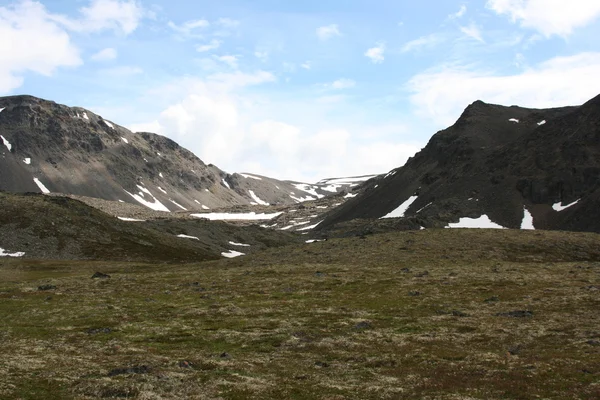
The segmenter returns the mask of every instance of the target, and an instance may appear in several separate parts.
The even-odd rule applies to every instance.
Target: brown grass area
[[[435,230],[422,232],[400,232],[274,249],[239,259],[184,265],[1,260],[0,275],[0,351],[0,399],[85,399],[108,398],[156,399],[244,399],[248,398],[311,399],[595,399],[600,397],[600,287],[599,236],[594,234],[504,231]],[[95,270],[109,273],[110,279],[90,279]],[[512,311],[532,311],[532,315],[503,316]],[[44,283],[56,286],[54,290],[37,290]]]

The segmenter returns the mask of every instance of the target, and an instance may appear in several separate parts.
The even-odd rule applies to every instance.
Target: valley
[[[149,133],[133,133],[86,110],[25,96],[0,99],[0,130],[4,144],[0,165],[0,309],[4,328],[0,332],[0,398],[7,399],[187,398],[192,399],[482,399],[598,399],[600,367],[600,278],[598,126],[600,118],[598,97],[579,107],[538,110],[473,102],[453,126],[434,135],[427,146],[404,165],[384,174],[325,179],[316,183],[283,181],[251,173],[226,173],[164,137]]]

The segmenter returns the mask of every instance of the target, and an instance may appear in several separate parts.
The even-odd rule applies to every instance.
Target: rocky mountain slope
[[[299,239],[288,233],[265,229],[255,226],[235,226],[221,222],[187,218],[158,218],[146,221],[127,218],[116,218],[77,200],[59,196],[47,196],[32,193],[24,195],[0,192],[0,256],[35,258],[40,259],[95,259],[129,261],[173,262],[210,260],[249,254],[262,249],[298,242]]]
[[[399,229],[413,229],[452,226],[484,226],[495,227],[552,229],[600,232],[600,95],[581,106],[550,109],[530,109],[514,106],[508,107],[483,103],[479,101],[469,105],[454,125],[435,134],[426,146],[403,166],[367,182],[367,188],[359,195],[329,213],[318,229],[325,230],[346,225],[353,219],[370,219],[368,221],[350,223],[359,231],[358,225],[371,224],[389,225]],[[378,220],[383,217],[404,217],[398,221]]]
[[[134,133],[83,108],[69,107],[30,96],[0,97],[0,190],[15,192],[47,192],[70,194],[143,205],[156,211],[204,210],[246,204],[291,204],[323,197],[349,189],[357,183],[353,180],[332,182],[326,181],[316,184],[282,181],[253,174],[228,174],[212,164],[207,165],[192,153],[168,138],[148,132]]]

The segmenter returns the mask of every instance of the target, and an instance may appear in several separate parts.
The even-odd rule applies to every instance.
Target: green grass
[[[238,259],[182,265],[3,260],[0,269],[0,316],[4,324],[0,332],[0,399],[59,398],[212,399],[280,398],[303,399],[561,399],[565,398],[594,399],[600,396],[600,348],[586,342],[600,339],[600,296],[599,236],[592,234],[547,232],[436,230],[425,232],[393,233],[273,249]],[[148,366],[151,372],[107,376],[112,369]],[[496,314],[517,310],[534,311],[531,318],[502,317]],[[109,280],[89,279],[98,270],[113,275]],[[54,291],[38,291],[37,286],[48,283],[58,286]],[[111,328],[111,333],[86,333],[91,328]],[[499,301],[484,301],[495,295]],[[189,368],[179,366],[185,360]]]

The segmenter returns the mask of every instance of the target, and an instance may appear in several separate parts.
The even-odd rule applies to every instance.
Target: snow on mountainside
[[[529,109],[515,106],[507,107],[478,101],[468,106],[454,125],[435,134],[426,146],[404,165],[365,183],[358,196],[326,214],[325,219],[315,230],[323,232],[352,228],[358,232],[386,229],[410,229],[454,227],[484,227],[526,229],[550,229],[600,232],[600,95],[581,106],[549,109]]]
[[[143,205],[151,210],[169,212],[204,210],[242,205],[284,205],[313,200],[353,189],[356,182],[352,179],[342,182],[322,182],[315,184],[282,181],[249,173],[229,174],[213,165],[207,165],[192,153],[166,137],[146,132],[135,133],[86,109],[66,106],[31,96],[12,96],[0,98],[0,135],[2,140],[0,154],[0,190],[15,192],[61,193]]]

